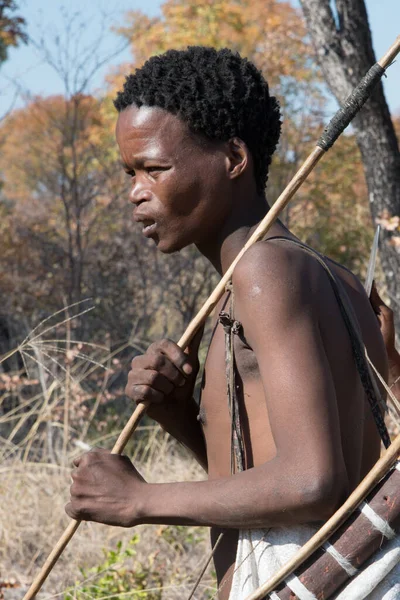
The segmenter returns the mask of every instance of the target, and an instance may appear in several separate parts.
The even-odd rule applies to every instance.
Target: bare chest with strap
[[[324,269],[328,276],[350,339],[353,356],[360,379],[380,436],[386,448],[391,444],[390,437],[385,424],[382,409],[384,405],[376,381],[366,357],[365,350],[358,321],[344,287],[332,271],[324,259],[318,252],[299,241],[283,237],[268,238],[271,240],[289,243],[302,249],[315,258]],[[219,323],[223,326],[225,337],[225,354],[227,398],[231,424],[231,473],[239,472],[245,469],[245,451],[240,421],[240,405],[237,391],[236,380],[237,368],[235,360],[235,338],[242,330],[242,324],[234,318],[234,293],[231,281],[227,286],[229,297],[226,310],[221,311],[219,315]]]

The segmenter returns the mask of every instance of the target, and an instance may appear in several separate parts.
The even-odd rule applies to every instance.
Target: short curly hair
[[[226,48],[219,50],[209,47],[193,46],[183,50],[170,50],[160,55],[151,57],[143,66],[127,77],[122,91],[118,92],[113,104],[119,112],[131,105],[142,106],[157,106],[177,115],[185,122],[193,133],[201,134],[209,139],[224,141],[236,136],[246,143],[252,155],[254,166],[254,173],[258,191],[263,193],[268,177],[268,169],[280,135],[281,124],[279,104],[275,97],[270,95],[268,85],[261,72],[248,60]]]

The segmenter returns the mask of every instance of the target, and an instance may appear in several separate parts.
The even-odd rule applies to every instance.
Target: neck
[[[222,227],[215,234],[205,241],[197,244],[199,250],[213,265],[220,275],[223,275],[256,229],[260,221],[264,218],[268,211],[269,207],[264,196],[256,195],[252,200],[242,201],[235,204],[228,218]],[[268,233],[267,237],[290,234],[284,225],[277,220],[272,226]]]

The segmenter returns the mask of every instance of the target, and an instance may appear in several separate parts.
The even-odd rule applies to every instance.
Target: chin
[[[172,254],[181,250],[191,244],[191,242],[185,241],[181,239],[180,240],[174,239],[176,240],[162,240],[156,239],[158,240],[154,240],[159,251],[164,254]]]

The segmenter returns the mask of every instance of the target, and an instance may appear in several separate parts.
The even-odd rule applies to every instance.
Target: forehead
[[[137,154],[150,151],[154,152],[158,151],[170,153],[174,153],[183,146],[187,149],[191,145],[195,145],[195,141],[187,125],[180,119],[176,116],[160,108],[143,106],[139,108],[133,105],[120,112],[118,118],[116,128],[116,137],[122,153]]]

